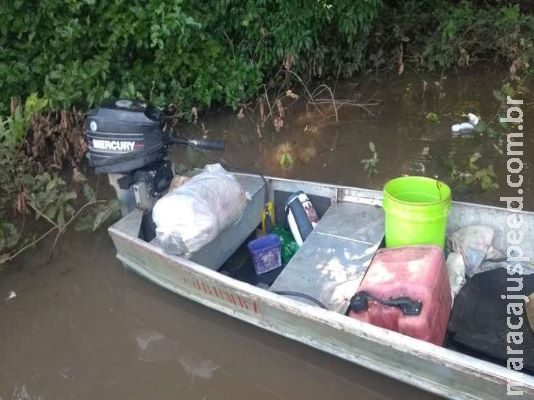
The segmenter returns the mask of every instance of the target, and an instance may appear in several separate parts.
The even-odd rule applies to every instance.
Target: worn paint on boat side
[[[506,394],[507,381],[522,382],[526,398],[534,398],[534,378],[493,364],[352,319],[340,314],[315,307],[270,292],[236,280],[183,258],[168,255],[156,247],[138,238],[141,216],[140,212],[134,211],[109,229],[110,233],[118,252],[117,256],[124,265],[157,284],[167,289],[206,306],[280,335],[287,337],[420,388],[449,398],[472,399],[503,399]],[[351,201],[369,204],[381,204],[381,192],[282,180],[272,179],[271,187],[275,189],[297,187],[310,191],[313,186],[335,201]],[[475,212],[480,216],[486,212],[496,224],[506,220],[507,211],[499,208],[456,203],[456,215],[465,218]],[[530,227],[534,226],[534,213],[523,213],[529,228],[526,237],[534,237]],[[457,221],[453,221],[451,226],[457,226]],[[474,216],[470,221],[475,222]]]

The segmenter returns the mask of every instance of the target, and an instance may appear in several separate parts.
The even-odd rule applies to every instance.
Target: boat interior
[[[191,261],[238,280],[295,300],[342,314],[347,314],[350,301],[357,290],[377,250],[384,247],[384,214],[381,206],[382,192],[273,178],[263,178],[255,175],[235,174],[248,196],[249,200],[244,214],[238,222],[218,235],[214,240],[195,253],[187,256]],[[275,224],[286,225],[285,205],[289,196],[299,190],[304,191],[310,199],[320,219],[317,225],[296,253],[286,265],[261,275],[256,274],[247,243],[257,237],[266,199],[273,201],[275,206]],[[448,233],[471,224],[484,224],[495,228],[494,246],[506,250],[506,213],[502,209],[454,202],[448,223]],[[503,365],[495,354],[486,354],[474,351],[469,347],[450,339],[452,334],[448,334],[444,346],[460,352]],[[155,229],[149,210],[142,217],[138,237],[155,245]],[[524,250],[526,254],[534,254],[534,236],[532,231],[528,231],[529,240],[525,241]],[[534,373],[527,368],[524,372]]]

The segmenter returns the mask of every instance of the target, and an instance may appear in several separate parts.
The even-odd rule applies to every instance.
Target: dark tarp
[[[509,275],[506,269],[498,268],[493,270],[477,274],[468,280],[455,299],[448,328],[448,334],[447,347],[490,361],[506,366],[506,360],[510,357],[523,358],[524,367],[523,372],[534,373],[534,333],[530,328],[526,315],[525,305],[522,300],[516,300],[502,299],[501,295],[522,294],[527,296],[534,292],[534,275],[523,275],[523,289],[518,292],[508,292],[507,287],[517,287],[517,282],[508,282],[506,278],[516,278],[520,275]],[[523,332],[523,343],[519,345],[507,343],[507,334],[514,331],[507,326],[507,304],[523,302],[523,324],[521,329],[514,332]],[[507,355],[507,345],[514,349],[523,349],[523,355]],[[511,315],[513,324],[518,324],[519,316]]]

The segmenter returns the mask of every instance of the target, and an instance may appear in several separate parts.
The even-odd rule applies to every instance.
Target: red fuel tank
[[[357,292],[351,301],[349,312],[350,317],[426,341],[439,345],[443,344],[451,308],[451,295],[449,279],[443,252],[438,246],[410,246],[396,248],[382,249],[377,252]]]

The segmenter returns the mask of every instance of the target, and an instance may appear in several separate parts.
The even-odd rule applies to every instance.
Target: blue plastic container
[[[248,248],[252,256],[255,270],[258,275],[263,274],[277,268],[281,267],[282,264],[281,259],[281,242],[279,237],[275,234],[268,234],[252,241],[248,243]]]

